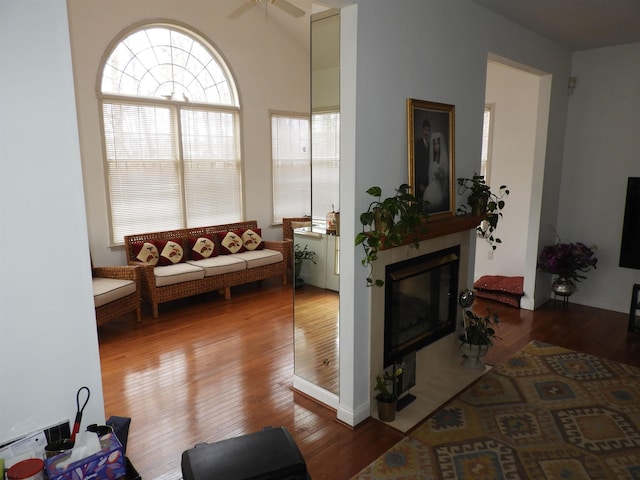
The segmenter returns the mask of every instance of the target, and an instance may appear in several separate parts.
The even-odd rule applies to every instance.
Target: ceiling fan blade
[[[271,3],[277,6],[286,12],[295,17],[300,17],[305,15],[304,11],[291,3],[287,0],[270,0]]]
[[[258,3],[259,0],[246,0],[244,4],[235,10],[230,14],[228,18],[231,19],[237,18],[243,14]]]

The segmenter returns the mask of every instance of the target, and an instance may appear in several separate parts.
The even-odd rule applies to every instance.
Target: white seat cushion
[[[129,295],[136,292],[136,285],[134,281],[129,280],[94,277],[92,281],[95,307],[99,307]]]
[[[283,261],[283,256],[281,252],[268,249],[259,250],[247,251],[235,254],[232,256],[240,258],[246,262],[248,269],[266,265],[274,264]]]
[[[155,282],[157,287],[172,285],[183,282],[194,280],[200,280],[204,278],[204,271],[203,269],[187,263],[176,263],[178,264],[156,267],[154,269]]]
[[[244,270],[247,268],[246,262],[238,257],[238,253],[231,255],[221,255],[200,260],[189,260],[187,263],[203,269],[206,277]]]

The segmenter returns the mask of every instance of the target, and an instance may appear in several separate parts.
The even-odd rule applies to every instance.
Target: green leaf
[[[374,212],[365,212],[360,215],[360,221],[362,225],[372,225],[373,222],[375,217]]]
[[[382,193],[382,192],[381,188],[377,186],[372,186],[374,187],[370,187],[366,192],[371,195],[376,197],[380,197]]]

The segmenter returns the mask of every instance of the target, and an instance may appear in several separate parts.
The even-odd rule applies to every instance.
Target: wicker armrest
[[[264,244],[266,249],[269,249],[279,251],[284,255],[287,255],[289,247],[287,244],[291,242],[284,241],[270,240],[264,240]]]
[[[129,267],[133,267],[138,269],[141,279],[145,279],[145,278],[149,280],[154,279],[154,266],[143,262],[137,261],[129,261]]]
[[[136,281],[138,278],[138,268],[135,266],[110,266],[108,267],[93,267],[93,276],[96,277],[118,279],[127,280],[131,280]]]

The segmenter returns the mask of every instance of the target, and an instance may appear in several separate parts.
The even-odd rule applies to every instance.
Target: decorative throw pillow
[[[155,266],[159,260],[159,253],[157,247],[153,243],[149,242],[142,242],[132,244],[134,257],[141,262]]]
[[[154,241],[154,243],[160,253],[159,265],[164,266],[176,264],[184,261],[184,250],[181,244],[172,240],[164,241]]]
[[[241,236],[242,232],[238,231],[234,231],[230,232],[223,232],[217,233],[221,239],[220,244],[220,254],[231,254],[238,253],[242,252],[246,250],[243,244]]]
[[[263,250],[265,247],[263,239],[261,237],[261,231],[260,227],[255,229],[248,229],[243,232],[241,236],[243,244],[246,250],[251,250],[249,251],[258,250]]]
[[[197,238],[188,238],[189,249],[191,253],[191,258],[194,260],[199,260],[213,257],[217,256],[219,252],[215,245],[215,243],[211,236],[207,235],[202,236]]]

